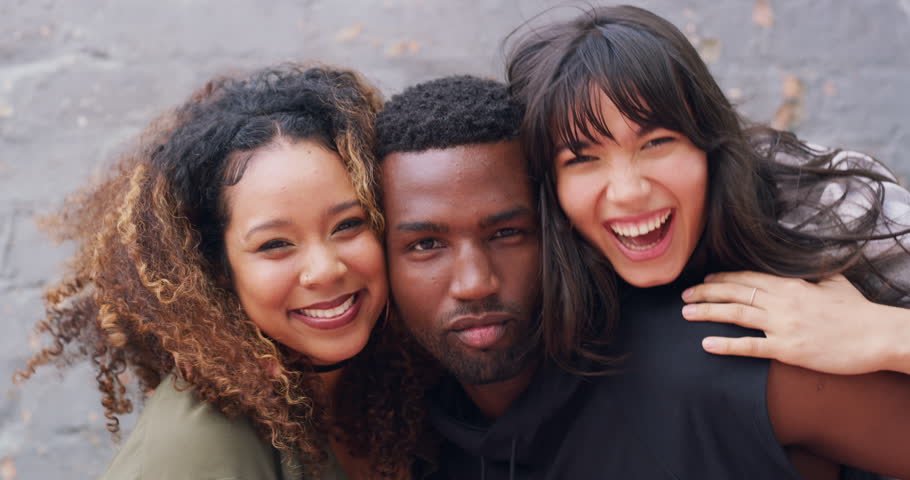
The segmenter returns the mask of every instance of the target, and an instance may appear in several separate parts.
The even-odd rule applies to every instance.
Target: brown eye
[[[671,137],[662,137],[653,139],[645,143],[643,149],[654,148],[658,147],[665,144],[675,141],[675,138]]]
[[[409,249],[415,251],[426,251],[441,248],[443,246],[442,242],[437,239],[428,238],[426,239],[422,239],[412,243]]]
[[[572,158],[567,161],[562,165],[567,166],[582,163],[590,162],[596,160],[596,157],[583,155],[579,155]]]
[[[505,228],[498,230],[494,233],[493,238],[503,238],[512,237],[523,234],[524,232],[523,230],[516,228]]]
[[[292,244],[284,240],[276,239],[271,240],[267,241],[258,247],[257,251],[270,251],[289,246]]]
[[[356,229],[362,226],[366,223],[363,218],[355,217],[351,217],[353,218],[346,219],[339,223],[334,230],[333,233]]]

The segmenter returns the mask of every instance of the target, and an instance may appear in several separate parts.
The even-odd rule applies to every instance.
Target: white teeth
[[[626,237],[634,237],[646,234],[662,226],[670,216],[672,210],[668,210],[659,217],[655,217],[637,224],[626,224],[622,225],[616,224],[611,225],[612,230],[618,235]]]
[[[303,314],[310,317],[321,318],[331,318],[336,317],[346,312],[355,302],[357,294],[353,294],[342,305],[328,309],[299,309]]]
[[[634,250],[642,250],[640,251],[647,250],[651,248],[652,248],[659,243],[660,243],[659,239],[658,241],[656,241],[651,244],[643,246],[638,246],[633,244],[627,243],[624,240],[623,245],[624,245],[628,248]]]

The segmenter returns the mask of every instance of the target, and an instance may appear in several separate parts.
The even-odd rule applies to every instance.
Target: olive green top
[[[110,465],[101,480],[303,480],[302,469],[296,459],[282,453],[260,438],[246,418],[229,419],[210,405],[195,399],[191,389],[179,391],[173,387],[173,376],[167,376],[146,403],[137,425]],[[348,480],[329,448],[330,457],[320,476],[320,480]]]

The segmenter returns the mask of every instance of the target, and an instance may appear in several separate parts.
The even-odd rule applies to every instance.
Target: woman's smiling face
[[[362,350],[376,321],[386,304],[388,292],[383,252],[378,238],[369,226],[366,213],[358,201],[352,182],[338,155],[315,142],[280,139],[275,143],[254,152],[240,181],[224,191],[230,218],[225,233],[225,246],[232,274],[233,286],[248,316],[266,335],[309,358],[315,364],[330,364],[350,358]]]
[[[678,277],[694,251],[704,229],[708,178],[706,154],[680,133],[660,128],[643,128],[624,117],[608,97],[600,92],[599,106],[602,119],[613,138],[595,133],[594,138],[574,146],[558,145],[554,161],[559,202],[574,227],[606,256],[618,274],[627,282],[638,287],[650,287],[670,283]]]

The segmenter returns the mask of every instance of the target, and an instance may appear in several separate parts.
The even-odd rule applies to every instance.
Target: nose
[[[299,275],[299,280],[301,285],[307,288],[329,285],[341,279],[348,270],[345,263],[337,254],[333,249],[325,246],[309,248],[307,254],[303,257]]]
[[[467,301],[483,299],[497,292],[499,288],[499,280],[489,254],[484,248],[472,247],[463,250],[455,261],[451,286],[451,293],[454,298]]]
[[[611,172],[611,179],[606,193],[607,199],[613,202],[621,204],[633,204],[646,198],[651,193],[651,184],[649,180],[643,176],[634,161],[630,161],[628,164],[618,167]]]

